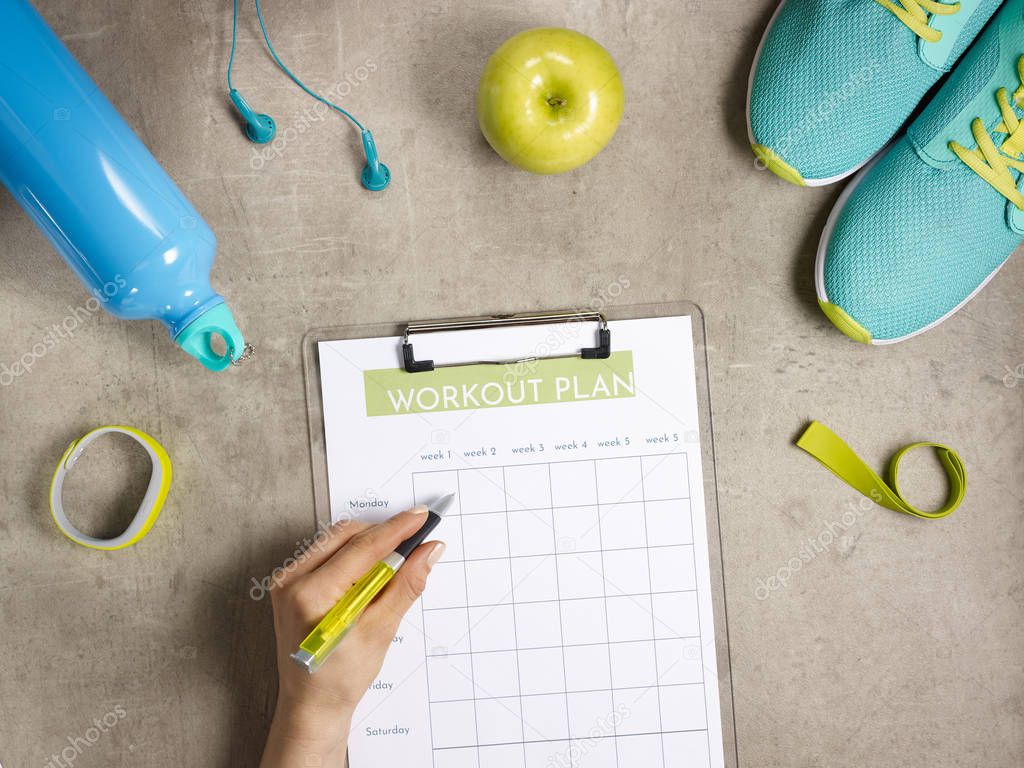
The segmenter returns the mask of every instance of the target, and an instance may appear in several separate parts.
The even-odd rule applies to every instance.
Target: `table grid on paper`
[[[701,638],[686,453],[540,463],[412,473],[415,501],[425,504],[452,490],[459,496],[436,535],[449,543],[443,559],[434,567],[422,606],[434,768],[666,768],[707,765],[709,752]]]

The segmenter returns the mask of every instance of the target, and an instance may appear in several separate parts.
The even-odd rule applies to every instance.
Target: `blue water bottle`
[[[0,0],[0,179],[100,303],[115,316],[130,319],[158,319],[166,325],[173,340],[210,370],[223,370],[245,352],[245,343],[222,296],[213,290],[208,279],[217,246],[213,232],[48,25],[26,0]],[[217,337],[223,340],[224,350],[214,349]]]

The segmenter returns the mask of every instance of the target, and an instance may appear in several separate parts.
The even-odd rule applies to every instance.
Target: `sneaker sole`
[[[891,145],[880,152],[866,164],[857,176],[847,185],[838,198],[827,219],[817,250],[815,266],[815,286],[819,304],[828,304],[841,310],[845,316],[849,317],[842,308],[830,302],[824,283],[824,265],[829,243],[838,218],[854,190],[869,171],[890,149]],[[840,326],[840,331],[857,341],[879,346],[894,344],[911,339],[934,328],[954,315],[970,301],[990,282],[1010,258],[1006,258],[963,300],[954,308],[941,317],[918,330],[904,336],[888,339],[876,339],[865,329],[853,321],[868,337],[866,341],[853,336]]]

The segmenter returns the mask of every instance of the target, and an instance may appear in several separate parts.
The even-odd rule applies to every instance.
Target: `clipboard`
[[[394,367],[415,378],[433,371],[470,366],[510,366],[534,363],[541,360],[576,358],[587,360],[607,359],[616,349],[615,321],[689,316],[694,356],[703,487],[714,623],[724,765],[733,768],[738,765],[725,589],[707,358],[708,351],[703,313],[695,303],[679,302],[606,307],[599,309],[550,311],[409,322],[342,326],[312,329],[302,341],[316,525],[330,525],[331,519],[322,381],[319,343],[328,341],[395,337]],[[524,353],[498,354],[486,349],[472,359],[446,359],[440,354],[421,354],[423,343],[433,334],[478,330],[497,330],[535,326],[540,332],[547,326],[577,322],[593,329],[593,343],[555,354],[538,354],[536,348]],[[663,350],[665,355],[679,354],[670,345]]]

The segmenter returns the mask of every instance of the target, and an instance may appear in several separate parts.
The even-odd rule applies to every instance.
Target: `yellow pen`
[[[368,605],[385,587],[415,549],[419,546],[441,521],[445,512],[454,498],[455,494],[447,494],[428,510],[427,518],[423,525],[415,534],[398,545],[394,552],[376,564],[350,588],[301,643],[298,650],[290,657],[312,675],[334,650]]]

